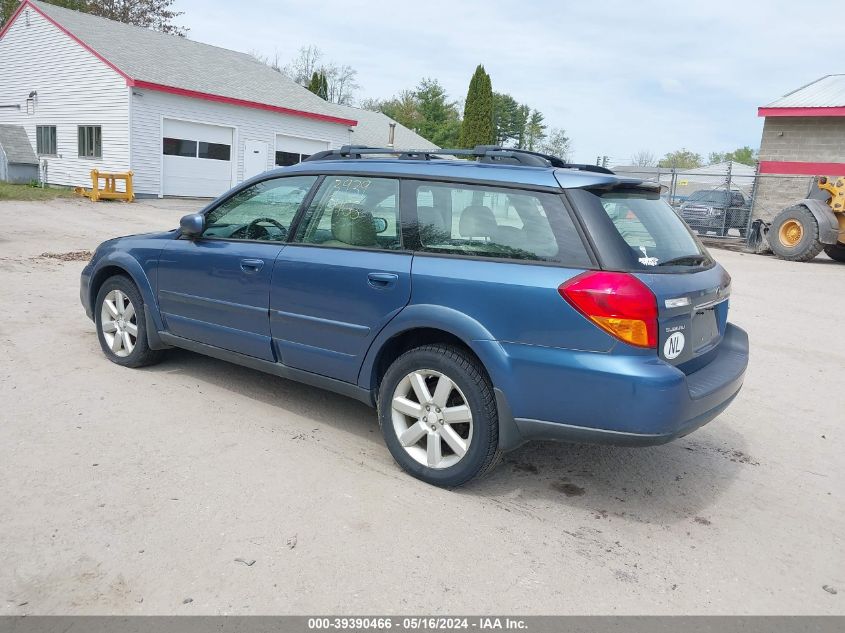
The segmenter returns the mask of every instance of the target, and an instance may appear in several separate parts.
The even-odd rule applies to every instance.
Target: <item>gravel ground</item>
[[[196,201],[155,201],[132,204],[58,200],[47,203],[0,203],[0,403],[0,614],[516,613],[521,614],[845,614],[844,476],[845,344],[839,323],[845,313],[845,267],[822,257],[810,264],[793,264],[766,257],[714,251],[734,277],[731,320],[750,331],[753,357],[743,393],[722,416],[693,435],[660,448],[634,449],[542,443],[512,452],[489,478],[454,492],[432,488],[401,473],[383,446],[373,411],[348,399],[187,352],[173,351],[161,365],[143,370],[123,369],[105,360],[78,299],[79,256],[41,257],[92,249],[106,237],[175,226],[180,215],[200,206]]]

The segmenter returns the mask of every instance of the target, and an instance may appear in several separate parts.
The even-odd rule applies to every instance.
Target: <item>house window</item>
[[[78,126],[78,154],[80,158],[102,158],[102,153],[101,126]]]
[[[55,126],[36,126],[37,155],[57,155],[56,127]]]
[[[169,155],[187,157],[197,157],[197,142],[192,140],[169,138],[165,137],[163,140],[163,155]]]
[[[163,140],[163,154],[167,155],[205,159],[229,161],[231,157],[231,147],[227,144],[213,143],[183,139],[165,137]]]
[[[275,154],[275,164],[278,166],[289,166],[297,164],[308,158],[311,154],[304,154],[281,151],[277,151]]]
[[[198,147],[198,158],[205,159],[221,160],[226,161],[230,160],[230,145],[217,143],[199,142]]]

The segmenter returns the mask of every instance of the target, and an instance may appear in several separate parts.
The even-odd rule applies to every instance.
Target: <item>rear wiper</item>
[[[678,257],[659,263],[658,266],[679,265],[700,265],[708,261],[708,257],[701,255],[687,255],[685,256]]]

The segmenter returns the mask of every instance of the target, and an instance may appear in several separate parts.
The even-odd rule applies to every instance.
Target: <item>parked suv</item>
[[[712,189],[694,191],[679,207],[680,214],[690,227],[698,233],[714,232],[719,236],[727,236],[730,229],[737,229],[741,238],[746,236],[750,211],[750,207],[744,195],[739,190]]]
[[[595,167],[568,165],[553,157],[489,147],[454,152],[477,160],[445,160],[438,155],[345,147],[251,179],[181,221],[179,230],[118,238],[102,243],[81,275],[81,299],[106,356],[119,366],[138,367],[158,361],[167,347],[179,347],[340,393],[374,406],[387,446],[396,461],[410,474],[434,485],[458,486],[492,468],[499,456],[529,440],[550,439],[632,445],[660,444],[689,433],[721,413],[740,391],[748,359],[748,336],[727,321],[730,278],[651,185]]]

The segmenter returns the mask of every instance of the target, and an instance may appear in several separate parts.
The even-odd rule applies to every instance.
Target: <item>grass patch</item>
[[[42,201],[68,197],[75,195],[72,189],[47,187],[47,188],[33,187],[29,185],[12,184],[3,182],[0,182],[0,201]]]

